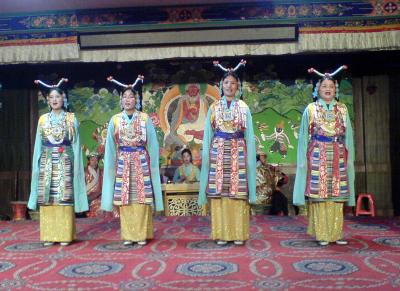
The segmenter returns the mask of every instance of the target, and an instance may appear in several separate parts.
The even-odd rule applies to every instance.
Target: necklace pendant
[[[233,120],[233,115],[231,110],[227,110],[225,109],[223,113],[223,117],[224,121],[229,121]]]
[[[334,113],[330,111],[326,111],[325,114],[325,118],[326,120],[331,122],[332,121],[336,118],[335,117]]]

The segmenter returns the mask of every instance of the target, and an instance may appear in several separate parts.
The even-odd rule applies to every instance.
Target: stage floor
[[[321,247],[306,234],[306,222],[304,217],[253,216],[251,224],[251,239],[243,246],[228,245],[219,247],[207,237],[210,231],[209,217],[155,217],[156,238],[146,246],[124,246],[119,239],[119,219],[77,219],[78,240],[70,246],[62,247],[58,245],[46,248],[38,242],[39,236],[38,222],[32,221],[10,222],[0,222],[0,290],[186,290],[371,290],[400,290],[400,221],[392,219],[346,217],[345,236],[350,242],[347,246],[332,245]]]

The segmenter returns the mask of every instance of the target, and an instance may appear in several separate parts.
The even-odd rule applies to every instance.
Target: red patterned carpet
[[[400,222],[392,219],[350,218],[346,220],[346,236],[350,243],[348,246],[331,245],[324,247],[319,246],[305,234],[306,223],[303,217],[286,217],[258,216],[252,218],[251,239],[242,247],[232,245],[218,246],[208,239],[209,221],[207,217],[157,217],[155,221],[156,239],[144,247],[132,246],[123,246],[119,239],[119,221],[114,219],[109,220],[95,219],[77,219],[79,241],[65,248],[60,246],[44,247],[39,242],[38,222],[0,222],[0,290],[270,290],[400,290]]]

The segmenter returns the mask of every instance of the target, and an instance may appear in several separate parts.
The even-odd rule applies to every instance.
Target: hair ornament
[[[132,84],[126,84],[122,83],[115,79],[111,76],[107,77],[107,80],[113,83],[114,83],[119,86],[125,88],[130,88],[134,89],[134,88],[140,81],[143,85],[144,76],[142,75],[138,75],[138,76],[134,83]]]
[[[34,83],[38,85],[40,85],[44,87],[49,89],[53,89],[60,88],[60,86],[64,83],[68,82],[68,79],[66,78],[61,78],[57,84],[54,84],[50,85],[40,80],[34,80]],[[65,109],[68,109],[69,103],[68,105],[68,100],[66,95],[64,92],[63,97],[64,95],[63,101],[63,105]],[[50,111],[50,107],[49,105],[49,109]]]
[[[137,90],[135,90],[135,87],[140,81],[143,85],[144,79],[144,75],[140,75],[140,73],[133,84],[125,84],[115,79],[111,76],[107,77],[107,80],[121,87],[125,88],[129,88],[133,90],[135,95],[137,94]],[[136,98],[136,109],[140,111],[142,110],[142,102],[141,97],[138,93],[139,97],[140,98]],[[122,93],[120,96],[120,103],[121,109],[123,109],[122,104]]]
[[[42,85],[42,86],[50,89],[54,88],[58,88],[60,87],[62,83],[67,82],[68,82],[68,79],[66,78],[61,78],[57,84],[55,85],[50,85],[40,80],[34,80],[34,83],[38,85]]]
[[[221,65],[218,60],[214,60],[213,63],[213,64],[215,67],[219,67],[222,71],[227,72],[233,72],[237,71],[242,65],[244,67],[246,65],[247,61],[243,59],[236,65],[236,67],[234,68],[226,68]]]
[[[317,82],[313,92],[312,95],[314,99],[319,97],[318,96],[319,88],[323,80],[333,80],[333,77],[343,70],[347,70],[349,66],[345,65],[342,65],[333,72],[331,73],[326,72],[324,74],[313,68],[308,69],[308,73],[312,74],[313,73],[321,77],[323,79],[321,79]],[[334,80],[336,90],[336,96],[335,96],[338,101],[339,98],[339,86],[338,81]]]
[[[324,73],[324,74],[320,72],[313,68],[308,69],[308,73],[314,73],[321,77],[325,79],[331,79],[342,70],[345,70],[349,67],[346,65],[342,65],[332,73]]]

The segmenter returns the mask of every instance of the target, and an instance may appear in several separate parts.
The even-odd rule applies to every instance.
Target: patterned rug
[[[306,222],[304,217],[253,216],[251,223],[251,239],[243,246],[228,245],[218,246],[207,237],[210,231],[208,217],[155,217],[156,238],[146,246],[124,246],[119,240],[119,222],[116,218],[107,220],[91,218],[77,219],[78,241],[67,247],[58,246],[44,247],[38,242],[39,236],[38,223],[33,221],[11,222],[0,222],[0,290],[222,290],[400,290],[400,220],[350,217],[346,219],[345,237],[350,241],[348,246],[331,245],[322,247],[305,234]]]

